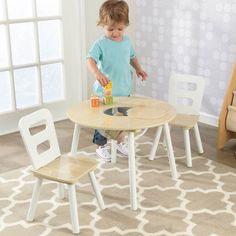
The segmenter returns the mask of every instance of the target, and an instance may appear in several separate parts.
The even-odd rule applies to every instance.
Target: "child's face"
[[[112,25],[104,25],[104,28],[105,36],[109,38],[114,41],[122,41],[123,37],[126,27],[127,26],[123,23],[118,23],[120,24]]]

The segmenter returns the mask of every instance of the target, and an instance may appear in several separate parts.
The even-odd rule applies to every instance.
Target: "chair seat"
[[[43,178],[62,183],[69,184],[74,184],[78,182],[80,178],[89,172],[95,170],[98,162],[95,160],[88,157],[76,156],[73,157],[68,155],[68,156],[64,155],[57,158],[56,159],[45,166],[38,169],[32,171],[34,175],[40,178]]]
[[[198,121],[199,117],[198,115],[180,114],[177,114],[175,118],[172,121],[171,120],[169,124],[172,125],[180,127],[189,129],[195,126],[195,125]]]

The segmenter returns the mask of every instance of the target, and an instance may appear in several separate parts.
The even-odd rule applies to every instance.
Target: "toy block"
[[[112,105],[113,103],[113,97],[111,96],[105,96],[104,99],[104,104],[107,105]]]
[[[100,105],[100,100],[98,96],[91,96],[90,101],[90,106],[93,107],[99,107]]]
[[[107,90],[112,90],[112,81],[110,80],[107,85],[104,86],[104,89]]]
[[[107,96],[112,96],[112,81],[108,81],[110,82],[108,84],[104,86],[104,94],[105,98]]]

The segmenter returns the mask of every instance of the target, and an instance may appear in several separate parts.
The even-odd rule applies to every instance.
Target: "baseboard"
[[[216,116],[214,116],[210,114],[202,112],[200,112],[200,119],[199,121],[205,124],[212,125],[210,126],[218,127],[218,117]]]

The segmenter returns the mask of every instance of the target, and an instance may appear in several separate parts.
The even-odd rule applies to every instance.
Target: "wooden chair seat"
[[[90,172],[95,170],[98,162],[94,159],[90,159],[87,157],[76,156],[74,157],[64,155],[59,157],[45,166],[41,167],[41,168],[36,170],[32,170],[34,176],[58,182],[68,184],[74,184],[78,183],[79,179],[86,174]]]
[[[194,127],[197,123],[199,118],[199,116],[195,115],[181,114],[177,114],[175,118],[168,124],[176,126],[183,128],[190,129]]]

